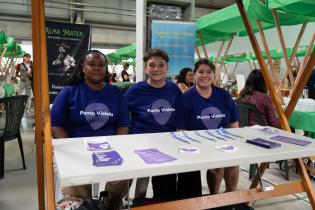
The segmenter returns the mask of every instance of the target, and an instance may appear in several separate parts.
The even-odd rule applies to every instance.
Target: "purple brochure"
[[[278,134],[281,132],[276,129],[264,126],[256,125],[249,127],[252,128],[256,130],[258,130],[266,134]]]
[[[248,143],[256,145],[262,147],[269,149],[276,148],[281,146],[281,144],[270,141],[260,138],[254,138],[256,139],[252,139],[245,141]]]
[[[157,149],[153,148],[149,148],[151,149],[137,150],[133,151],[140,156],[147,164],[152,164],[157,163],[157,164],[174,161],[178,159],[161,152]]]
[[[87,144],[87,149],[90,150],[95,150],[93,151],[100,150],[106,150],[111,149],[111,147],[109,143],[104,141],[105,142],[89,142],[85,143]]]
[[[108,152],[94,152],[92,153],[93,165],[98,166],[96,167],[103,166],[108,166],[121,165],[123,161],[123,160],[119,154],[115,151],[110,151]]]
[[[303,140],[290,137],[283,136],[279,135],[275,136],[270,138],[270,139],[282,142],[284,142],[297,145],[301,146],[305,146],[312,143],[311,141]]]

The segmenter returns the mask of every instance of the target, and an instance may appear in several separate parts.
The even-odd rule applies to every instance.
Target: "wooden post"
[[[269,49],[264,32],[263,33],[263,29],[260,21],[256,21],[257,23],[257,24],[262,41],[266,54],[272,75],[276,85],[277,88],[279,84],[277,77],[278,78],[275,71],[273,63],[271,57]]]
[[[52,147],[51,136],[50,113],[49,102],[48,79],[47,48],[46,41],[45,18],[45,14],[44,1],[40,0],[34,0],[32,3],[32,32],[34,55],[34,82],[35,122],[35,132],[37,155],[38,178],[39,194],[39,209],[45,209],[45,205],[48,210],[55,210],[54,178],[52,160]],[[43,163],[42,159],[43,155],[43,136],[44,134],[45,150],[44,158],[45,157],[44,167],[45,171],[45,188],[47,202],[43,204],[44,198],[42,194],[43,173],[42,171]]]
[[[222,53],[225,42],[226,41],[222,41],[220,47],[219,51],[215,60],[215,66],[217,64],[221,54]]]
[[[204,42],[202,35],[200,31],[197,32],[202,46],[205,56],[206,59],[209,59],[207,51],[205,47]]]
[[[236,0],[239,10],[241,15],[248,34],[250,40],[254,51],[261,69],[264,78],[266,83],[266,85],[269,91],[280,121],[282,128],[287,131],[291,132],[291,130],[287,119],[284,113],[280,104],[280,102],[273,84],[268,73],[267,67],[262,55],[261,51],[253,31],[246,13],[244,7],[242,0]]]
[[[273,63],[271,57],[269,49],[265,35],[263,31],[263,29],[260,21],[256,21],[263,44],[266,54],[268,61],[268,63],[270,67],[271,73],[273,77],[275,84],[275,85],[277,89],[280,85],[279,84],[278,77],[275,71]],[[284,104],[283,98],[281,92],[282,91],[278,91],[280,90],[276,91],[280,100],[281,104]]]
[[[298,47],[300,43],[302,37],[304,33],[307,23],[304,23],[301,28],[297,39],[295,43],[294,48],[289,60],[289,64],[291,65],[293,60],[294,60],[295,55]],[[287,77],[289,70],[290,69],[286,68],[283,74],[281,81],[281,85],[280,89],[283,86],[284,82]]]
[[[301,95],[303,89],[306,84],[309,77],[315,64],[315,50],[313,50],[306,65],[304,70],[303,70],[299,76],[296,81],[296,88],[294,88],[291,99],[289,103],[285,112],[285,113],[288,119],[290,117],[298,100],[300,95]]]
[[[302,65],[301,64],[297,75],[297,76],[296,80],[300,80],[301,78],[301,76],[305,68],[305,66],[309,58],[310,53],[314,42],[315,40],[315,33],[314,33],[310,43],[309,44],[308,48],[304,57],[304,59]],[[294,91],[296,88],[297,84],[295,84],[292,86],[292,90],[289,96],[290,97],[292,97],[292,95]]]
[[[286,65],[286,68],[288,68],[289,77],[291,85],[292,87],[294,83],[294,78],[292,74],[291,68],[291,64],[289,63],[288,56],[286,50],[285,41],[284,43],[283,35],[280,24],[279,20],[277,16],[277,13],[275,9],[273,9],[272,12],[276,26],[280,42],[285,61]]]
[[[197,45],[196,44],[195,50],[197,54],[199,60],[200,59],[201,59],[200,51],[199,50]]]

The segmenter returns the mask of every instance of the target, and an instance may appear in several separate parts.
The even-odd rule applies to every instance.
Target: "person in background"
[[[177,84],[183,94],[186,90],[187,90],[194,85],[193,80],[193,73],[192,69],[188,68],[183,68],[180,72],[180,73],[177,80]]]
[[[23,62],[17,65],[16,71],[15,73],[15,77],[19,77],[20,79],[19,87],[18,92],[19,95],[23,94],[23,93],[28,96],[28,99],[26,105],[26,112],[28,115],[31,111],[31,107],[32,99],[31,101],[32,95],[32,80],[29,78],[32,78],[32,67],[31,56],[29,53],[25,53],[23,57]]]
[[[109,73],[107,67],[107,59],[104,54],[97,50],[89,50],[83,56],[76,67],[74,73],[70,78],[67,85],[60,91],[55,100],[51,109],[51,118],[52,134],[53,138],[69,138],[80,137],[103,136],[127,134],[129,125],[129,115],[126,101],[121,92],[114,86],[108,83]],[[112,203],[113,210],[122,208],[122,199],[127,192],[130,184],[129,179],[124,181],[110,182],[106,183],[105,190],[109,191],[109,198]],[[85,186],[69,187],[64,189],[64,193],[83,198],[90,197],[91,185],[83,185]],[[96,115],[100,111],[104,113],[103,117]]]
[[[179,98],[181,93],[176,84],[171,81],[166,80],[166,74],[168,70],[168,65],[169,57],[164,51],[158,48],[154,48],[146,52],[143,58],[144,64],[144,70],[148,77],[148,79],[137,83],[128,89],[125,95],[128,102],[129,111],[131,112],[131,133],[135,134],[165,132],[176,131],[175,118],[175,107]],[[163,201],[175,199],[176,195],[176,174],[169,175],[157,176],[152,177],[153,194],[153,198],[159,201]],[[150,178],[142,178],[137,180],[135,198],[141,198],[145,197],[148,182]]]
[[[129,65],[126,61],[124,64],[123,62],[123,69],[121,73],[122,82],[130,82],[130,80],[129,75],[127,71],[129,67]]]
[[[262,73],[259,69],[255,69],[253,70],[252,70],[247,79],[244,87],[241,91],[239,96],[239,100],[246,102],[248,102],[254,104],[258,109],[260,114],[266,125],[272,126],[273,127],[280,128],[280,123],[278,119],[275,114],[275,110],[270,96],[268,95],[267,94],[267,90],[264,79]],[[250,113],[249,118],[249,125],[253,125],[257,124],[254,113]]]
[[[307,83],[308,91],[308,98],[315,99],[315,70],[314,68],[311,74]]]
[[[183,130],[198,130],[224,128],[239,128],[239,114],[236,108],[235,104],[230,95],[227,91],[214,85],[215,75],[215,67],[208,59],[201,59],[195,63],[194,70],[194,74],[195,86],[189,89],[182,95],[181,100],[176,113],[177,125],[178,129]],[[224,178],[227,192],[235,191],[237,186],[239,174],[239,166],[231,166],[233,167],[220,168],[207,170],[207,181],[210,192],[210,194],[218,194],[222,178]],[[178,176],[177,190],[180,198],[186,198],[200,196],[202,195],[200,171],[196,171],[194,172],[180,173]],[[214,118],[208,116],[216,116]]]

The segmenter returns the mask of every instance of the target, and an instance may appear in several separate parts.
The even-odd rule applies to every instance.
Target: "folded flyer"
[[[92,139],[88,138],[84,139],[86,149],[89,150],[94,151],[107,150],[112,149],[111,145],[107,141],[106,137],[100,137],[98,138],[94,138]]]

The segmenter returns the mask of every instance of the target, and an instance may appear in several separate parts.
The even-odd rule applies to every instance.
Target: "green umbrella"
[[[274,9],[281,10],[285,12],[290,13],[307,16],[310,16],[315,17],[315,1],[313,0],[267,0],[266,3],[269,9]]]
[[[227,55],[225,59],[226,62],[245,62],[250,60],[250,59],[247,55],[246,53],[241,53],[243,54],[233,55]]]
[[[125,47],[117,49],[115,52],[115,54],[123,59],[135,58],[136,56],[136,44],[134,43],[131,44]]]
[[[197,25],[196,31],[202,31],[207,30],[210,32],[217,33],[219,32],[229,34],[234,34],[239,32],[246,31],[243,21],[238,8],[236,4],[231,5],[225,8],[211,13],[205,16],[196,19],[196,27]],[[256,20],[261,20],[261,17],[270,16],[271,12],[266,6],[257,0],[244,0],[243,3],[250,22],[257,31]],[[262,23],[263,28],[269,28],[273,27],[273,24],[267,23]]]
[[[108,58],[109,62],[117,64],[118,63],[121,61],[121,58],[117,55],[114,53],[109,53],[111,54],[107,54],[106,57]]]

